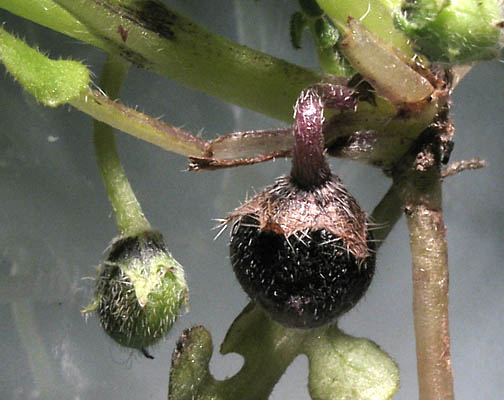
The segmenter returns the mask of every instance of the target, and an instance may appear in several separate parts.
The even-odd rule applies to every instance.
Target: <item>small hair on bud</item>
[[[139,350],[149,358],[153,357],[146,351],[147,347],[157,342],[167,333],[178,316],[180,309],[187,301],[187,287],[182,266],[175,260],[167,250],[160,233],[155,231],[146,231],[133,236],[119,238],[113,242],[108,256],[101,268],[97,279],[94,301],[85,311],[92,311],[97,314],[106,333],[121,345]]]

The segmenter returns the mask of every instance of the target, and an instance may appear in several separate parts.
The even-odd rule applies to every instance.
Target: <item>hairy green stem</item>
[[[301,89],[316,81],[323,79],[321,75],[246,48],[209,32],[155,2],[79,0],[69,2],[58,0],[81,18],[90,30],[114,47],[113,52],[147,68],[163,72],[169,71],[172,78],[180,77],[188,85],[261,112],[291,122],[293,104]],[[375,43],[372,36],[354,20],[353,25],[360,33],[356,39],[347,35],[345,53],[358,66],[367,65],[370,53],[380,60],[371,69],[362,69],[361,73],[389,95],[393,103],[414,102],[416,113],[409,118],[395,118],[397,109],[384,99],[376,98],[377,106],[361,101],[357,113],[344,113],[335,116],[325,131],[326,144],[330,146],[335,139],[362,131],[364,121],[366,130],[375,130],[379,136],[387,135],[386,145],[377,153],[376,149],[383,140],[376,144],[373,151],[347,155],[356,159],[371,155],[370,163],[388,167],[400,157],[416,137],[431,121],[437,111],[439,101],[421,103],[432,88],[416,85],[403,96],[402,82],[417,82],[421,77],[400,60],[389,60],[390,50]],[[218,152],[209,153],[207,144],[189,134],[113,102],[98,92],[85,89],[57,101],[67,101],[97,119],[170,151],[187,156],[219,158]],[[275,141],[267,141],[270,151],[261,151],[257,160],[268,159],[286,150],[282,138],[278,147]],[[393,63],[397,70],[392,80],[380,63]],[[221,141],[227,159],[234,157],[226,146],[231,142]],[[50,13],[56,6],[48,9],[45,22],[50,24]]]
[[[97,160],[104,183],[110,200],[115,213],[120,236],[131,236],[150,228],[150,224],[145,217],[128,180],[117,153],[114,135],[112,127],[99,121],[94,120],[94,141]],[[108,56],[104,65],[100,83],[103,89],[112,97],[116,97],[119,93],[122,82],[127,72],[128,65],[120,60]]]
[[[30,7],[21,7],[10,1],[0,6],[14,13],[53,29],[102,48],[108,52],[118,55],[139,66],[160,74],[182,84],[226,101],[284,121],[291,121],[293,104],[302,89],[321,80],[322,75],[236,43],[213,33],[168,8],[159,2],[151,0],[145,1],[52,0],[53,5],[46,10],[34,1],[30,1]],[[69,13],[74,21],[63,24]],[[81,24],[85,29],[84,33],[78,28]],[[89,32],[94,34],[90,39]]]
[[[89,89],[78,97],[71,100],[70,103],[74,107],[98,120],[110,125],[117,129],[143,140],[161,147],[166,150],[186,156],[203,156],[205,151],[205,142],[178,128],[166,124],[159,120],[116,102],[98,91]]]
[[[417,360],[417,365],[420,400],[449,400],[454,398],[453,379],[451,365],[449,324],[448,319],[448,270],[447,247],[442,212],[441,177],[439,167],[435,166],[422,173],[412,170],[406,173],[401,180],[401,197],[410,233],[410,241],[412,256],[413,284],[413,305]]]

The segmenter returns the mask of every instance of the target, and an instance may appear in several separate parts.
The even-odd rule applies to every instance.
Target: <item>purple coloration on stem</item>
[[[346,189],[336,175],[332,175],[324,151],[324,137],[323,132],[324,106],[328,104],[343,111],[356,108],[353,90],[322,83],[302,91],[295,106],[293,129],[294,133],[293,162],[290,176],[283,176],[242,205],[226,218],[225,223],[233,223],[230,257],[236,277],[246,293],[264,309],[272,319],[290,328],[314,328],[328,324],[353,307],[365,293],[372,279],[375,266],[372,235],[368,230],[365,213]]]
[[[331,174],[324,152],[324,139],[322,129],[324,119],[323,114],[323,105],[321,97],[314,88],[309,88],[302,92],[295,105],[294,120],[294,125],[295,143],[293,151],[293,160],[291,174],[293,180],[299,187],[308,188],[318,187],[328,179]]]
[[[344,110],[351,110],[355,112],[357,110],[358,100],[355,90],[345,86],[326,83],[315,85],[317,92],[321,97],[321,99],[325,108]]]
[[[295,143],[293,151],[293,162],[291,175],[295,184],[303,188],[314,188],[320,186],[330,177],[331,173],[324,153],[323,116],[324,107],[343,110],[356,110],[358,101],[352,89],[340,85],[326,84],[320,84],[303,91],[297,101],[294,114],[294,125]]]

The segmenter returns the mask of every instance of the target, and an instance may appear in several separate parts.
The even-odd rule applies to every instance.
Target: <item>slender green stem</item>
[[[399,194],[399,188],[393,183],[387,192],[380,202],[374,209],[370,217],[371,223],[371,227],[373,235],[373,239],[376,241],[375,248],[377,251],[402,215],[402,206]]]
[[[130,236],[146,230],[150,228],[150,224],[145,217],[128,180],[117,153],[114,135],[112,128],[108,125],[95,120],[94,123],[94,137],[95,149],[97,160],[107,192],[115,213],[120,236]],[[105,62],[100,83],[102,87],[110,96],[115,97],[119,94],[121,84],[127,72],[128,65],[120,60],[110,57],[108,57]]]
[[[115,102],[108,97],[97,91],[89,89],[76,98],[72,99],[70,102],[74,107],[100,121],[101,121],[136,137],[161,147],[166,150],[174,152],[186,156],[203,156],[205,151],[205,142],[178,128],[168,125],[157,119]]]

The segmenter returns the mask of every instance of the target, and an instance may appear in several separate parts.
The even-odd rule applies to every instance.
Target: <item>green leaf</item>
[[[30,47],[22,40],[8,33],[0,27],[0,59],[4,64],[9,73],[30,93],[39,101],[46,106],[56,107],[78,97],[88,86],[90,78],[88,69],[80,62],[69,60],[52,60],[38,51]]]
[[[305,342],[305,351],[310,361],[309,390],[313,400],[334,400],[341,399],[364,400],[383,400],[390,399],[395,394],[399,387],[399,374],[397,366],[391,358],[374,343],[366,339],[351,337],[341,332],[337,327],[333,326],[319,335],[314,335]]]
[[[184,332],[173,354],[168,400],[234,400],[238,399],[263,400],[269,398],[272,390],[290,363],[300,354],[305,353],[310,360],[309,385],[310,394],[314,400],[389,400],[397,390],[399,385],[399,376],[397,367],[393,360],[375,344],[368,340],[349,336],[340,331],[335,325],[314,329],[293,329],[287,328],[271,320],[260,308],[251,303],[241,313],[230,328],[221,347],[221,354],[237,353],[243,356],[244,364],[240,371],[232,377],[221,381],[215,380],[209,372],[208,367],[213,348],[209,333],[202,327],[193,328]]]
[[[200,394],[206,387],[213,386],[215,382],[209,371],[208,367],[213,351],[212,339],[210,333],[204,328],[200,326],[185,330],[178,342],[175,350],[172,356],[172,364],[170,374],[168,400],[191,400],[205,397]]]

